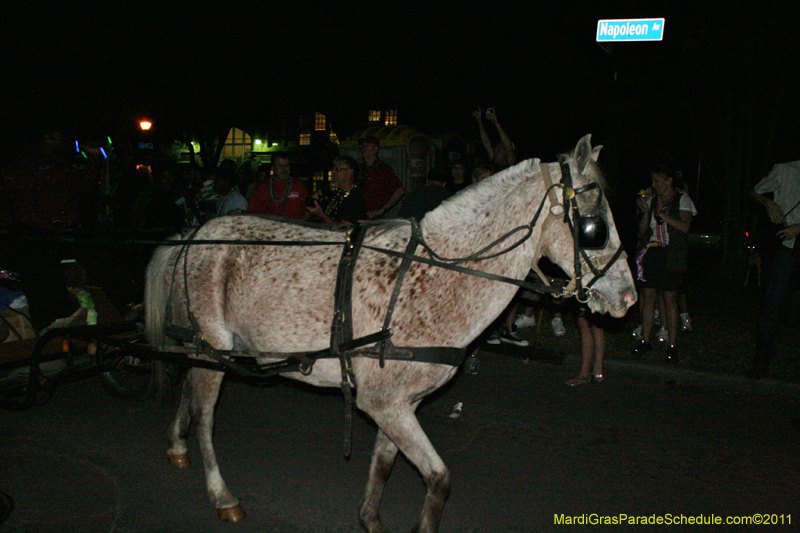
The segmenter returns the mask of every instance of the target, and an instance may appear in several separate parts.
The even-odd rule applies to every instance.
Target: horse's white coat
[[[183,250],[180,246],[163,248],[156,253],[148,269],[147,291],[148,334],[152,343],[163,343],[164,310],[169,296],[172,324],[189,327],[189,307],[206,341],[218,349],[233,349],[235,344],[263,352],[294,352],[322,350],[329,346],[336,273],[343,246],[217,245],[192,245]],[[362,525],[370,532],[384,531],[378,513],[384,486],[399,449],[419,470],[429,490],[416,528],[423,532],[436,532],[450,485],[448,471],[421,428],[414,413],[421,399],[451,379],[457,369],[452,366],[389,360],[382,370],[374,359],[356,357],[353,362],[358,407],[373,418],[379,429],[366,490],[359,514]],[[394,346],[467,346],[507,307],[518,287],[415,262],[405,277],[391,323]],[[425,241],[442,257],[463,257],[480,250],[513,228],[529,223],[545,194],[538,160],[528,160],[462,191],[428,214],[420,224]],[[185,439],[190,419],[197,423],[210,498],[218,509],[238,506],[219,473],[211,440],[214,408],[222,374],[193,368],[188,376],[181,405],[170,431],[170,455],[186,454]],[[353,290],[353,332],[355,338],[380,331],[401,260],[364,248],[357,259]],[[464,263],[466,267],[518,279],[525,278],[538,249],[570,273],[573,259],[572,238],[561,217],[546,217],[550,200],[545,199],[545,209],[531,236],[524,244],[494,259]],[[251,216],[215,218],[200,229],[195,239],[283,241],[344,241],[345,234]],[[635,300],[635,288],[625,260],[621,260],[597,284],[592,309],[621,316]],[[396,221],[369,229],[364,241],[367,245],[403,252],[411,231],[409,223]],[[601,179],[595,164],[598,149],[592,150],[586,135],[570,158],[575,186]],[[340,386],[341,374],[339,360],[319,360],[309,376],[293,373],[286,376],[319,386]],[[578,199],[582,211],[606,215],[611,231],[610,243],[596,255],[609,258],[620,244],[607,203],[593,191]],[[517,239],[501,243],[503,250]]]

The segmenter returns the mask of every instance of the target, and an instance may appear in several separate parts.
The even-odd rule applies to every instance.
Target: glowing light
[[[255,142],[256,145],[261,145],[262,143],[263,142],[259,139],[256,139]]]
[[[147,120],[143,120],[139,122],[140,127],[143,131],[147,131],[151,129],[152,125],[153,124],[149,121]]]
[[[79,144],[79,141],[76,140],[75,143],[76,152],[78,153],[82,152],[81,151]]]
[[[108,157],[107,153],[106,152],[103,147],[100,147],[99,149],[104,159],[107,159]]]

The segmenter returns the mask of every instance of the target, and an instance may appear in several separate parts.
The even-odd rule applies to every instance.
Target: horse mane
[[[455,222],[470,225],[483,211],[487,216],[486,207],[493,208],[505,198],[512,198],[519,193],[518,188],[536,175],[540,175],[540,160],[537,158],[524,161],[490,176],[478,183],[470,185],[444,201],[435,209],[426,214],[421,223],[423,229],[433,226],[442,227],[450,227]]]

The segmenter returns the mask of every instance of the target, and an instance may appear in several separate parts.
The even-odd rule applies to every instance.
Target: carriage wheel
[[[102,383],[109,393],[115,396],[125,398],[138,398],[142,396],[151,384],[152,376],[152,363],[132,355],[127,355],[115,348],[112,358],[115,354],[114,363],[110,370],[101,373]]]

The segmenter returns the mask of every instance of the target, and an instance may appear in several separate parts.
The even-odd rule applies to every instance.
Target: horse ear
[[[588,134],[581,138],[575,148],[575,157],[578,169],[581,174],[585,171],[590,161],[597,161],[602,145],[600,145],[592,149],[590,142],[591,138],[591,134]]]
[[[592,156],[591,154],[592,159],[596,162],[598,160],[599,154],[601,150],[603,147],[603,145],[598,145],[592,149]]]

